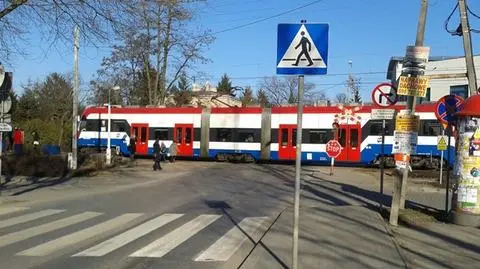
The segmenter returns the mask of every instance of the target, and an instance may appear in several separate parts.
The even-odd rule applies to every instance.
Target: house
[[[425,75],[430,76],[429,87],[425,98],[417,98],[417,103],[435,102],[443,96],[450,94],[455,94],[464,98],[468,98],[468,80],[466,76],[466,66],[465,57],[439,56],[441,57],[430,57],[429,61],[426,65],[426,71]],[[397,85],[397,81],[401,73],[402,69],[403,57],[392,57],[389,63],[387,73],[387,79],[391,81],[392,84]],[[480,82],[478,74],[480,71],[480,55],[473,56],[477,74],[477,85]],[[406,101],[406,96],[400,96],[400,101]]]

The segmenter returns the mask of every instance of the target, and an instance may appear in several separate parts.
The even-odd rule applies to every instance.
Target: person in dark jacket
[[[157,138],[154,143],[153,148],[153,154],[154,160],[153,169],[155,172],[158,168],[158,170],[162,170],[161,164],[160,164],[162,152],[161,154],[161,148],[159,143],[159,139]]]
[[[132,135],[130,139],[129,146],[130,158],[133,162],[134,161],[136,149],[136,140],[135,135]]]

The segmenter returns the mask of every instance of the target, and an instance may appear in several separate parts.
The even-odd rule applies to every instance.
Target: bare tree
[[[356,77],[352,75],[349,75],[347,79],[345,84],[346,84],[349,94],[350,97],[348,101],[350,102],[357,103],[361,103],[361,95],[360,91],[361,85],[361,79]]]
[[[334,101],[337,103],[341,104],[345,104],[347,101],[347,97],[345,93],[339,93],[335,96]]]
[[[260,84],[261,89],[265,92],[269,102],[273,105],[277,105],[292,104],[296,103],[298,98],[298,78],[290,76],[286,77],[280,78],[274,76],[272,77],[264,77]],[[305,103],[307,104],[326,98],[325,94],[321,91],[315,91],[315,84],[311,83],[304,83],[304,89]]]
[[[25,35],[33,32],[29,29],[34,29],[36,34],[40,34],[43,40],[47,41],[50,47],[60,42],[57,41],[68,41],[69,46],[71,43],[73,26],[78,26],[83,37],[87,42],[104,41],[108,40],[120,25],[128,25],[131,17],[128,8],[131,1],[123,0],[116,1],[106,0],[37,0],[33,1],[23,0],[13,0],[11,1],[0,1],[0,56],[4,59],[9,59],[12,54],[23,52],[28,44]]]

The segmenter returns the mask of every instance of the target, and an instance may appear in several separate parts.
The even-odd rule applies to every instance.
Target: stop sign
[[[337,158],[339,154],[340,155],[342,148],[340,144],[337,140],[331,140],[327,142],[326,147],[326,152],[329,158]]]

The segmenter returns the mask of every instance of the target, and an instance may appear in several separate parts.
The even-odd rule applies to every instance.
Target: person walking
[[[153,154],[154,160],[153,169],[155,172],[158,168],[158,170],[162,170],[161,163],[160,165],[161,157],[161,148],[159,143],[159,139],[157,138],[154,143],[153,148]]]
[[[174,140],[173,142],[172,140],[172,143],[169,148],[170,154],[170,162],[173,163],[175,162],[175,160],[177,153],[177,145]]]
[[[136,139],[135,135],[132,135],[130,139],[129,146],[130,158],[132,162],[133,162],[135,158],[136,146]]]

